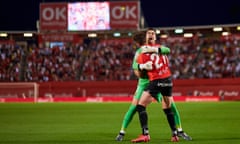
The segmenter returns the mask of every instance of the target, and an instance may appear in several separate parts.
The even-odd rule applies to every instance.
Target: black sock
[[[165,114],[166,114],[169,125],[172,131],[176,131],[176,129],[177,131],[176,126],[174,118],[174,115],[171,109],[172,108],[166,108],[168,109],[164,109]]]
[[[137,105],[137,109],[139,116],[140,123],[142,128],[142,134],[144,135],[148,135],[149,134],[148,127],[148,116],[146,112],[146,108],[145,107],[141,105]]]

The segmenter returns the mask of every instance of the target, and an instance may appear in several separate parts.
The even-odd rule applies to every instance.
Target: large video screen
[[[102,30],[109,30],[110,28],[110,9],[109,2],[78,2],[74,3],[69,3],[68,6],[68,31],[83,31]]]

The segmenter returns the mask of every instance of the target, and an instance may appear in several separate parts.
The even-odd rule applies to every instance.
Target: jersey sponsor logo
[[[157,83],[157,86],[161,87],[159,86],[163,87],[167,87],[172,86],[174,85],[171,83]]]

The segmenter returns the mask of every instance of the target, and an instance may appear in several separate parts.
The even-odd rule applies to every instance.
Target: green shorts
[[[140,100],[141,97],[144,90],[148,85],[150,83],[147,83],[143,84],[138,84],[137,87],[136,92],[135,90],[134,98],[138,100]]]

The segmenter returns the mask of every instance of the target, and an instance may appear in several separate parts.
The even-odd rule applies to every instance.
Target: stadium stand
[[[94,39],[87,45],[83,43],[81,44],[71,44],[67,43],[63,46],[55,46],[50,48],[49,46],[45,45],[41,47],[35,45],[31,45],[27,47],[16,44],[0,44],[0,51],[1,55],[0,60],[1,71],[0,72],[0,81],[5,82],[16,82],[20,81],[29,82],[67,81],[99,81],[122,80],[130,80],[135,78],[131,69],[131,63],[134,52],[134,44],[131,40],[123,38],[105,40],[101,39]],[[171,48],[170,61],[174,79],[185,79],[208,78],[229,78],[240,77],[240,40],[238,35],[225,38],[221,36],[202,37],[194,38],[176,38],[160,39],[161,43]]]

